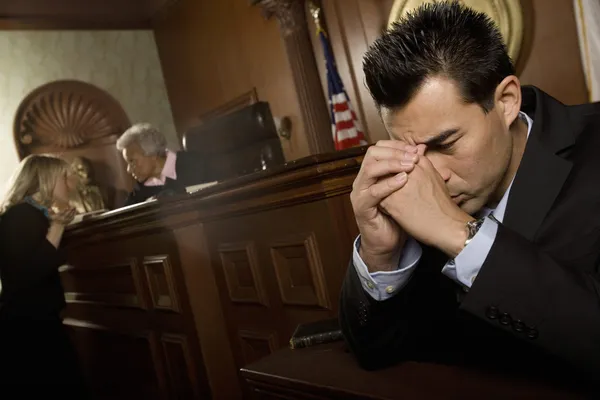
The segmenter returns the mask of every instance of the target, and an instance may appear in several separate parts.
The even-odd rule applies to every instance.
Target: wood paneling
[[[218,285],[230,339],[237,366],[242,367],[251,360],[248,355],[251,349],[267,349],[265,339],[259,347],[257,339],[240,341],[237,337],[244,336],[242,332],[273,332],[280,345],[286,345],[298,323],[334,317],[337,313],[337,303],[343,275],[350,257],[351,241],[343,244],[339,239],[343,234],[333,222],[328,206],[328,200],[314,201],[283,208],[278,207],[254,213],[221,219],[205,223],[209,250],[212,256],[214,273]],[[248,241],[253,240],[253,251],[256,262],[255,281],[260,278],[263,302],[251,301],[243,302],[231,297],[228,291],[228,267],[218,256],[222,243]],[[349,195],[339,196],[349,203]],[[347,250],[342,254],[335,250],[341,248]],[[351,179],[346,186],[351,187]]]
[[[269,355],[279,348],[279,347],[276,337],[276,333],[271,332],[267,333],[249,331],[245,330],[238,331],[241,344],[244,363],[246,365],[256,361]]]
[[[576,104],[586,102],[588,98],[579,52],[572,0],[553,0],[551,7],[546,0],[522,0],[525,29],[525,37],[517,67],[522,83],[535,85],[566,104]],[[394,0],[321,0],[336,62],[350,98],[363,124],[371,142],[388,138],[373,102],[364,83],[364,74],[362,70],[362,58],[369,45],[380,35],[385,26]],[[326,86],[324,65],[319,64],[325,94]],[[315,52],[322,53],[321,44],[314,39],[313,46]]]
[[[131,29],[135,28],[148,29],[151,25],[151,20],[160,17],[161,13],[170,5],[179,0],[51,0],[28,0],[8,1],[0,1],[0,29]]]
[[[248,1],[232,0],[181,0],[169,9],[168,13],[155,24],[155,36],[176,127],[180,135],[196,124],[203,115],[255,88],[259,100],[269,102],[274,117],[290,116],[293,126],[292,136],[290,140],[281,139],[286,160],[291,160],[306,156],[309,152],[291,70],[280,35],[276,20],[264,20],[259,8],[250,6]]]
[[[262,305],[267,305],[267,297],[264,290],[256,256],[256,252],[254,243],[252,241],[239,243],[220,243],[218,250],[220,256],[223,274],[229,294],[229,300],[234,303],[250,303]]]
[[[526,26],[526,34],[520,60],[517,64],[522,83],[535,85],[566,104],[574,104],[585,103],[589,99],[582,67],[572,0],[553,0],[551,6],[546,0],[522,0]]]
[[[125,399],[208,398],[210,394],[208,378],[182,273],[181,262],[175,244],[173,231],[161,231],[130,236],[125,240],[104,240],[101,244],[70,242],[68,253],[68,268],[61,274],[67,301],[66,322],[78,350],[88,383],[98,399]]]
[[[275,242],[269,244],[271,257],[279,288],[281,300],[285,306],[301,305],[327,309],[331,309],[331,304],[325,284],[324,271],[319,252],[315,234],[312,232],[307,234],[299,233],[284,236]]]
[[[286,345],[297,324],[336,316],[342,280],[351,255],[352,238],[356,233],[356,225],[350,214],[349,192],[366,148],[357,148],[343,152],[306,158],[283,166],[221,183],[189,196],[180,196],[113,211],[69,227],[64,239],[69,267],[62,274],[68,303],[66,314],[88,378],[102,398],[149,398],[206,398],[209,388],[214,399],[237,399],[241,397],[238,369],[269,354]]]
[[[283,349],[244,368],[241,372],[253,394],[252,400],[376,400],[409,399],[427,400],[472,398],[499,399],[538,399],[569,400],[593,398],[582,394],[583,388],[577,388],[577,391],[567,390],[555,382],[527,379],[515,376],[508,376],[481,369],[422,362],[405,362],[377,371],[366,371],[358,366],[352,354],[345,348],[345,344],[338,342],[297,350]]]

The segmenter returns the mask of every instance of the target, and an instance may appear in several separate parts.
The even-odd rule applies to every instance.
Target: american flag
[[[329,41],[324,30],[319,30],[319,35],[325,55],[327,74],[329,100],[332,124],[332,134],[336,150],[341,150],[353,147],[367,144],[361,125],[351,105],[350,101],[338,72]]]

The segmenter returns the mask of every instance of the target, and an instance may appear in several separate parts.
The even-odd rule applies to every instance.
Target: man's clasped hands
[[[414,146],[395,140],[382,140],[368,149],[357,177],[354,181],[351,200],[358,227],[361,235],[359,253],[371,272],[382,271],[390,271],[396,269],[404,244],[409,236],[424,244],[438,248],[451,258],[455,257],[462,249],[467,236],[466,224],[473,218],[458,207],[450,195],[443,179],[429,159],[426,146],[422,144]]]

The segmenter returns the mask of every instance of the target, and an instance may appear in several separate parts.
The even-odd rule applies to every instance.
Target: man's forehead
[[[455,84],[446,78],[432,78],[425,81],[407,104],[400,108],[388,108],[382,107],[380,111],[383,122],[390,136],[396,139],[419,142],[423,142],[445,130],[454,129],[459,125],[464,123],[465,104]]]
[[[420,144],[425,143],[437,137],[444,132],[455,131],[460,130],[461,126],[460,122],[455,118],[449,118],[439,113],[432,113],[429,117],[425,116],[421,118],[412,118],[404,113],[394,112],[388,112],[385,116],[382,112],[382,117],[386,129],[391,138],[412,144]]]
[[[477,106],[473,106],[473,108],[468,110],[464,109],[449,114],[432,112],[429,116],[424,116],[420,118],[414,118],[396,113],[389,114],[384,118],[382,113],[384,125],[389,135],[393,139],[404,141],[413,144],[425,143],[434,138],[439,137],[442,133],[452,131],[468,131],[472,129],[473,125],[479,124],[485,115]]]

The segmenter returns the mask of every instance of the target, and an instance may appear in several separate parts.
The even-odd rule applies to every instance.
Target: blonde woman
[[[58,270],[63,263],[59,246],[65,227],[73,218],[76,211],[69,206],[69,188],[66,180],[71,168],[66,162],[56,157],[41,155],[31,155],[23,160],[13,178],[0,210],[0,278],[2,282],[2,291],[0,295],[0,387],[9,384],[35,388],[47,384],[46,395],[55,390],[64,398],[84,398],[82,391],[83,386],[75,352],[62,323],[60,315],[66,304]]]

